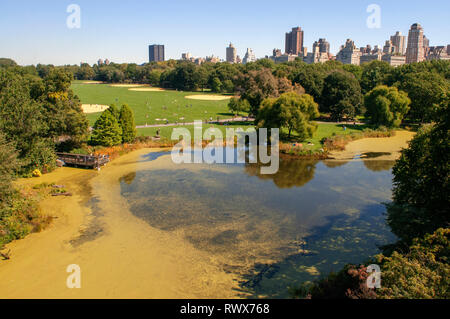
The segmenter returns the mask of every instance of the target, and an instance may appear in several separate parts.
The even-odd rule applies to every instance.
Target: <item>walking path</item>
[[[236,117],[238,118],[225,119],[213,121],[208,121],[207,124],[218,124],[222,123],[239,122],[251,122],[255,120],[254,118],[244,117]],[[190,125],[194,125],[194,122],[181,122],[177,123],[158,124],[144,125],[140,125],[135,127],[138,128],[143,128],[162,127],[177,126],[184,125],[182,126]]]
[[[180,122],[178,123],[156,124],[137,125],[136,128],[146,128],[163,127],[178,126],[182,125],[183,126],[194,125],[194,122]],[[207,124],[218,124],[222,123],[239,122],[252,122],[256,119],[248,117],[247,117],[236,117],[238,118],[225,119],[213,121],[208,121]],[[322,124],[333,124],[352,125],[356,124],[357,125],[363,125],[366,123],[354,122],[331,122],[319,121],[315,121],[315,123]]]

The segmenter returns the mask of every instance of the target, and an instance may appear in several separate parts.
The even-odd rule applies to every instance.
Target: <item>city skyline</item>
[[[204,57],[213,55],[225,60],[224,47],[231,42],[237,49],[237,55],[243,56],[247,48],[252,48],[258,59],[271,54],[273,48],[285,49],[285,33],[299,25],[304,31],[303,45],[311,52],[313,42],[325,37],[330,44],[330,52],[335,56],[347,38],[351,38],[359,48],[368,44],[382,46],[397,30],[406,36],[412,23],[421,23],[431,46],[447,45],[449,40],[445,38],[450,31],[444,17],[450,6],[446,1],[430,1],[425,5],[418,1],[378,2],[382,10],[381,29],[370,29],[366,27],[368,1],[350,1],[342,5],[329,1],[325,7],[307,3],[293,4],[293,10],[265,9],[266,2],[260,2],[264,10],[251,12],[250,6],[239,6],[232,19],[225,14],[231,9],[220,4],[203,1],[193,1],[207,7],[195,6],[195,10],[180,1],[165,6],[159,1],[152,1],[151,5],[133,1],[123,4],[106,5],[107,1],[98,1],[94,4],[84,1],[78,1],[81,9],[81,28],[69,30],[64,24],[68,15],[66,8],[69,2],[63,1],[57,4],[46,2],[38,4],[28,1],[5,1],[0,12],[1,35],[3,44],[0,50],[0,56],[12,58],[20,64],[63,64],[96,63],[99,57],[107,57],[115,63],[143,63],[148,61],[148,45],[155,43],[165,44],[167,59],[180,59],[182,52],[189,52],[194,56]],[[219,19],[206,15],[205,11],[218,9],[222,10]],[[195,22],[173,22],[183,13]],[[166,19],[169,14],[175,18]],[[269,25],[266,18],[271,18]]]

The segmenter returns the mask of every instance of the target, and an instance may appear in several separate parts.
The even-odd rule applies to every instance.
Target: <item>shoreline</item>
[[[12,252],[12,259],[0,262],[0,298],[12,299],[21,298],[66,298],[70,299],[89,298],[235,298],[240,296],[237,276],[225,272],[211,256],[195,248],[183,238],[183,234],[161,231],[152,227],[132,214],[129,210],[127,204],[120,194],[119,178],[135,170],[141,155],[158,150],[152,149],[141,149],[120,157],[99,172],[72,168],[61,168],[38,179],[20,180],[19,184],[36,184],[44,182],[58,182],[74,193],[73,197],[62,197],[46,199],[41,203],[42,212],[57,217],[48,228],[39,233],[34,233],[21,240],[6,245]],[[78,264],[81,268],[81,289],[69,289],[66,285],[67,278],[70,274],[66,272],[67,265]],[[158,162],[145,162],[145,168],[158,167]],[[93,205],[88,205],[88,198],[94,198],[97,203]],[[89,234],[85,238],[74,245],[83,234]],[[89,235],[93,225],[95,237]],[[96,211],[100,206],[102,211]]]
[[[19,298],[113,298],[230,298],[243,297],[244,293],[240,291],[238,275],[225,272],[219,259],[194,247],[186,241],[182,233],[160,231],[132,214],[125,199],[121,195],[118,179],[136,171],[139,162],[139,169],[170,168],[156,160],[147,162],[142,160],[141,155],[165,149],[145,147],[120,156],[99,172],[65,167],[37,178],[19,180],[16,184],[30,186],[44,182],[64,185],[75,196],[46,198],[39,204],[44,214],[56,217],[49,227],[38,233],[30,234],[25,238],[6,245],[12,252],[12,259],[0,262],[0,298],[14,299]],[[332,152],[335,161],[355,160],[355,154],[367,151],[376,152],[391,152],[373,160],[395,160],[401,147],[405,147],[415,133],[401,130],[396,136],[387,138],[365,138],[347,143],[345,151]],[[80,265],[82,273],[82,289],[67,289],[66,282],[68,275],[65,268],[72,264]]]

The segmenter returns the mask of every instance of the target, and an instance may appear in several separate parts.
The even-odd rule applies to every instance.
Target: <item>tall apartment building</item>
[[[289,54],[298,55],[304,51],[303,43],[304,37],[304,31],[299,27],[295,27],[297,28],[292,28],[291,32],[286,33],[285,42],[285,54]]]
[[[388,54],[394,54],[396,50],[396,48],[393,44],[391,40],[387,40],[385,43],[385,46],[383,48],[383,53]]]
[[[424,45],[424,31],[421,25],[416,23],[412,25],[408,35],[408,43],[406,53],[406,63],[421,62],[425,60]]]
[[[149,62],[160,62],[165,60],[165,52],[164,45],[159,45],[155,44],[149,46]]]
[[[247,47],[247,51],[243,59],[243,64],[246,64],[251,62],[255,62],[256,60],[255,54],[254,53],[252,49],[248,48]]]
[[[391,40],[393,47],[394,45],[394,54],[398,54],[405,55],[406,53],[406,36],[404,36],[400,33],[402,32],[397,31],[396,34],[390,37],[390,42]]]
[[[328,54],[330,50],[330,46],[329,42],[325,41],[327,40],[323,38],[320,38],[319,41],[314,42],[313,47],[313,53],[316,52],[316,47],[318,47],[318,52],[321,53],[326,53]]]
[[[232,63],[236,63],[237,61],[237,52],[235,47],[234,47],[231,42],[230,44],[226,49],[226,62]]]
[[[336,57],[336,60],[341,62],[344,64],[348,64],[359,65],[360,63],[360,58],[362,54],[360,50],[361,49],[357,49],[354,43],[355,42],[348,38],[344,46],[341,46],[341,48],[339,52]]]

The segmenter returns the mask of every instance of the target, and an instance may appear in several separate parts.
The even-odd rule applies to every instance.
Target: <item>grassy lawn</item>
[[[208,92],[186,92],[176,91],[144,92],[130,91],[126,88],[120,87],[112,87],[107,84],[83,84],[81,80],[72,82],[72,88],[84,104],[100,104],[109,105],[113,103],[120,107],[122,103],[126,103],[134,110],[136,125],[162,124],[166,121],[159,121],[155,119],[166,119],[171,123],[193,122],[195,120],[203,120],[212,118],[216,120],[218,116],[222,119],[233,117],[227,108],[228,100],[218,101],[187,100],[184,96],[199,94],[212,94]],[[322,148],[321,140],[334,134],[349,134],[362,131],[366,126],[359,126],[347,125],[345,131],[342,124],[332,124],[320,123],[317,130],[312,138],[301,141],[293,134],[289,142],[301,142],[306,150],[317,150]],[[228,126],[204,124],[203,129],[214,127],[221,129],[224,135],[226,127],[235,128],[248,128],[253,126],[246,123],[234,123]],[[155,136],[158,128],[140,128],[137,136]],[[170,139],[174,126],[159,128],[161,136]],[[101,113],[87,115],[92,126]],[[193,125],[187,126],[177,126],[189,128],[193,137]],[[287,131],[283,129],[282,133],[286,143]],[[310,141],[314,145],[307,145]]]
[[[334,134],[339,135],[352,134],[350,133],[360,132],[368,127],[365,125],[354,126],[352,125],[346,125],[346,129],[345,131],[342,124],[335,124],[319,123],[317,130],[314,134],[312,138],[307,139],[304,141],[302,141],[305,150],[317,150],[322,148],[321,140],[326,137],[330,137]],[[291,137],[292,142],[299,142],[294,133]],[[283,129],[283,133],[287,136],[287,129],[285,132]],[[307,145],[310,141],[313,145]]]
[[[212,117],[215,121],[219,116],[220,119],[231,118],[232,114],[228,110],[227,105],[229,100],[215,101],[191,100],[184,97],[188,95],[205,94],[200,92],[163,91],[159,92],[145,92],[129,91],[128,88],[118,87],[112,87],[107,84],[82,84],[82,81],[74,81],[71,87],[76,95],[80,98],[83,104],[94,104],[109,105],[115,103],[119,108],[123,103],[127,103],[134,111],[136,125],[155,124],[162,124],[166,121],[158,121],[155,119],[166,119],[171,123],[180,122],[192,122],[195,120],[204,120]],[[93,114],[86,114],[92,126],[101,113],[95,113]],[[208,94],[213,94],[210,92],[204,92]]]
[[[350,124],[344,132],[343,126],[338,124],[328,124],[320,123],[317,130],[312,138],[306,139],[305,141],[301,141],[304,145],[305,150],[317,150],[322,148],[321,140],[326,137],[330,137],[334,134],[344,135],[362,131],[367,126],[363,125],[354,127]],[[225,136],[225,131],[226,127],[235,129],[239,128],[246,129],[254,126],[250,124],[239,123],[235,123],[227,126],[221,125],[217,125],[203,124],[203,131],[211,127],[219,128]],[[138,136],[155,136],[158,128],[142,128],[138,130]],[[170,139],[172,132],[175,127],[160,127],[160,135],[165,138]],[[184,127],[190,130],[193,139],[193,125],[189,126],[178,126],[180,127]],[[295,142],[299,142],[295,135],[293,134],[290,141]],[[313,145],[307,145],[310,141]],[[282,133],[287,135],[287,131]]]
[[[235,129],[241,128],[245,130],[254,126],[250,124],[239,123],[238,122],[228,125],[221,125],[203,124],[202,129],[203,127],[203,133],[207,129],[212,127],[217,128],[221,130],[224,137],[226,137],[226,128],[231,128]],[[158,129],[153,127],[151,128],[140,128],[136,131],[138,131],[138,136],[155,136]],[[160,127],[160,136],[164,138],[170,139],[173,129],[177,127],[172,126],[170,127]],[[193,124],[188,126],[176,126],[179,127],[186,128],[190,131],[192,139],[194,138],[194,128]]]

